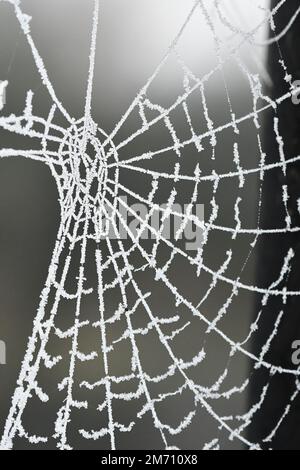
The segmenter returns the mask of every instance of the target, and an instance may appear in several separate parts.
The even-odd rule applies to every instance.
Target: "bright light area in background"
[[[250,31],[260,24],[265,18],[268,15],[269,11],[270,0],[222,0],[221,2],[223,6],[225,11],[228,12],[229,17],[234,21],[235,25]],[[265,29],[261,27],[258,34],[261,38],[265,33]]]
[[[103,37],[103,46],[107,44],[110,54],[119,56],[119,69],[121,75],[129,78],[131,82],[140,81],[146,70],[151,73],[153,69],[162,58],[183,24],[196,0],[113,0],[107,3],[103,2],[104,9],[103,14],[109,21],[110,26],[114,32],[113,41],[110,37],[109,33]],[[213,35],[200,5],[199,5],[183,35],[178,47],[185,61],[198,72],[205,70],[204,65],[212,67],[216,55]],[[248,33],[261,24],[254,39],[258,42],[262,41],[266,34],[267,25],[264,21],[267,14],[266,8],[269,4],[269,0],[219,0],[220,9],[232,26]],[[233,33],[221,24],[217,16],[214,0],[204,0],[203,4],[216,30],[217,35],[230,39]],[[258,46],[249,46],[260,59],[265,48]],[[249,52],[245,46],[241,52],[246,58]],[[239,34],[237,40],[242,40]],[[171,83],[173,77],[169,77]]]
[[[194,0],[102,0],[100,10],[93,108],[96,112],[104,109],[112,114],[112,120],[117,119],[126,109],[138,91],[145,83],[165,54],[184,22],[194,4]],[[50,76],[63,102],[73,108],[77,101],[82,108],[85,94],[92,18],[93,0],[55,0],[40,2],[33,0],[24,0],[24,10],[33,17],[32,24],[33,36],[49,71]],[[199,6],[185,31],[178,48],[184,60],[194,73],[201,77],[216,65],[215,45],[212,33]],[[220,8],[232,25],[247,32],[252,30],[264,20],[270,0],[220,0]],[[160,75],[160,94],[178,93],[179,74],[172,65]],[[217,34],[234,41],[234,34],[217,20],[214,0],[202,0],[217,30]],[[256,72],[257,61],[263,64],[265,48],[248,44],[239,51],[243,59],[254,62]],[[266,33],[267,24],[258,30],[257,40],[261,41]],[[236,41],[240,41],[241,35],[235,35]],[[79,117],[79,110],[73,112]]]
[[[128,89],[128,95],[133,99],[134,95],[153,72],[182,26],[194,4],[195,0],[113,0],[109,2],[103,2],[104,27],[100,41],[101,55],[98,62],[105,64],[114,71],[108,80],[104,64],[102,76],[103,81],[101,89],[103,94],[106,87],[114,87],[117,94],[121,79],[123,88]],[[185,62],[199,78],[214,68],[217,62],[216,46],[212,31],[202,9],[199,5],[183,34],[178,46],[178,50]],[[222,11],[233,26],[248,33],[261,25],[255,36],[255,41],[261,42],[266,35],[268,24],[265,20],[268,13],[269,0],[221,0],[219,4]],[[228,49],[232,41],[232,47],[236,44],[244,43],[240,51],[240,55],[257,74],[258,67],[263,69],[266,48],[250,44],[238,34],[234,34],[220,22],[217,16],[214,0],[203,0],[203,4],[216,30],[216,34],[224,39],[228,39]],[[171,63],[160,74],[156,89],[162,101],[163,96],[178,94],[179,83],[182,78],[182,71],[177,70],[175,65]],[[241,77],[236,77],[233,72],[231,80],[238,81]]]
[[[109,2],[103,2],[104,29],[102,29],[101,55],[99,61],[115,70],[109,81],[105,72],[102,73],[103,82],[102,93],[106,87],[114,87],[116,91],[121,79],[123,87],[128,90],[128,95],[131,99],[152,73],[167,51],[169,46],[180,30],[196,0],[113,0]],[[215,0],[203,0],[203,4],[208,16],[207,18],[200,4],[194,13],[187,26],[178,45],[178,49],[184,61],[198,77],[202,77],[216,66],[218,60],[214,35],[209,24],[210,20],[216,30],[216,35],[226,41],[228,50],[238,44],[244,44],[238,53],[257,74],[257,69],[263,69],[266,48],[248,43],[240,34],[235,34],[219,20]],[[268,24],[265,20],[268,13],[269,0],[220,0],[219,5],[222,13],[234,28],[240,29],[248,33],[261,25],[255,35],[255,41],[259,42],[263,40],[266,35]],[[167,66],[163,69],[154,85],[161,102],[169,95],[171,99],[178,94],[182,83],[182,74],[174,60],[170,60]],[[233,72],[229,78],[236,82],[242,78]]]
[[[238,54],[247,65],[250,71],[264,73],[264,62],[267,48],[260,44],[266,37],[269,23],[267,19],[269,12],[269,0],[203,0],[203,9],[201,3],[197,8],[182,36],[177,48],[185,62],[196,76],[202,77],[216,67],[218,60],[216,37],[226,46],[221,49],[221,54],[225,54],[226,67],[230,61],[230,52],[238,46]],[[129,29],[136,32],[137,45],[133,37],[129,49],[136,51],[136,61],[128,68],[128,55],[123,54],[119,66],[123,68],[120,74],[125,74],[132,84],[138,79],[139,84],[143,82],[142,75],[148,70],[149,75],[162,58],[190,12],[195,2],[194,0],[151,0],[135,0],[131,2],[131,14],[129,20],[131,24]],[[163,95],[170,94],[178,94],[182,73],[170,62],[160,75],[156,90],[159,94],[159,99],[163,101]],[[227,78],[238,83],[241,79],[241,74],[237,75],[235,68]],[[252,35],[253,43],[246,39],[246,34],[256,32]],[[117,47],[125,47],[119,43]],[[233,30],[244,32],[244,36],[239,32]],[[124,9],[124,19],[126,14]]]

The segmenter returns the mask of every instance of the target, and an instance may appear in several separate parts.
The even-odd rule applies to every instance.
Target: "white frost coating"
[[[94,0],[94,8],[87,89],[83,118],[74,120],[58,98],[31,34],[30,26],[31,18],[23,12],[20,0],[1,0],[10,3],[30,48],[39,74],[53,102],[47,119],[35,115],[34,93],[28,90],[22,115],[0,116],[0,128],[15,135],[25,136],[40,142],[40,150],[0,148],[0,158],[20,156],[43,162],[48,166],[56,182],[61,210],[61,222],[45,285],[1,440],[1,449],[11,449],[17,439],[23,439],[33,446],[54,443],[61,450],[73,449],[71,428],[74,411],[93,412],[97,417],[95,429],[78,428],[76,438],[97,441],[104,438],[111,449],[117,449],[119,434],[132,432],[139,421],[148,414],[165,450],[179,448],[175,437],[197,425],[198,415],[205,413],[215,424],[215,435],[198,445],[205,450],[219,450],[222,446],[221,430],[228,438],[253,449],[260,449],[261,442],[249,442],[247,429],[269,396],[269,383],[264,384],[258,400],[242,415],[236,413],[234,404],[237,397],[248,393],[250,377],[230,387],[226,381],[232,379],[231,362],[238,355],[251,361],[252,372],[267,369],[271,380],[275,374],[288,374],[295,382],[295,389],[275,426],[262,441],[271,445],[299,393],[299,370],[269,363],[268,352],[280,330],[285,308],[279,314],[257,357],[251,351],[250,342],[260,329],[260,322],[270,298],[279,297],[285,307],[288,298],[300,295],[300,291],[288,291],[285,285],[294,255],[291,249],[286,253],[276,279],[267,288],[243,282],[243,275],[259,237],[277,235],[300,231],[292,222],[288,207],[288,185],[282,184],[282,204],[286,214],[285,227],[260,228],[260,216],[264,178],[270,172],[279,168],[285,177],[289,165],[300,161],[300,156],[285,156],[284,141],[279,132],[279,119],[274,117],[274,136],[278,144],[278,162],[268,164],[261,137],[261,115],[267,110],[274,110],[293,95],[295,89],[273,100],[263,94],[263,86],[259,75],[250,72],[239,56],[240,47],[245,43],[255,44],[255,33],[267,22],[274,33],[273,42],[287,32],[299,14],[298,10],[282,32],[275,32],[274,17],[287,0],[282,0],[254,30],[246,32],[232,25],[222,9],[222,0],[214,0],[214,11],[207,9],[205,0],[197,0],[183,25],[163,59],[109,136],[92,120],[92,101],[99,16],[99,0]],[[200,9],[215,44],[217,65],[203,77],[197,77],[184,62],[176,47],[194,15]],[[63,363],[67,364],[65,376],[56,381],[61,400],[57,411],[48,428],[54,430],[53,434],[41,437],[30,433],[24,416],[33,398],[46,407],[52,397],[40,384],[41,369],[57,370]],[[220,54],[227,41],[221,39],[215,26],[216,18],[239,39],[238,45],[229,46],[229,55],[250,87],[253,108],[246,116],[236,117],[224,71],[227,60]],[[243,338],[236,340],[222,327],[235,301],[244,293],[260,295],[260,310]],[[182,92],[168,108],[151,101],[149,90],[170,56],[175,59],[182,73]],[[219,266],[210,267],[206,260],[206,250],[213,233],[221,233],[230,236],[233,246],[243,237],[248,240],[248,251],[235,278],[230,274],[236,251],[228,248]],[[158,210],[164,223],[170,215],[179,216],[173,208],[178,196],[176,183],[190,184],[190,200],[174,241],[165,238],[163,228],[154,229],[149,222],[152,213]],[[210,279],[208,287],[196,304],[188,298],[180,285],[175,284],[171,272],[176,259],[186,261],[201,284],[202,274]],[[207,84],[216,74],[221,74],[230,118],[229,122],[216,126],[211,116]],[[141,154],[119,159],[121,150],[156,126],[160,126],[169,137],[168,146],[163,148],[148,148]],[[196,373],[209,358],[209,335],[213,335],[223,342],[228,352],[227,364],[220,364],[210,385],[201,383],[201,374]],[[260,179],[257,225],[252,227],[245,223],[243,207],[243,191],[252,175]],[[174,311],[169,315],[152,307],[152,292],[144,287],[139,276],[148,272],[172,299]],[[232,226],[225,226],[218,222],[222,208],[218,190],[227,180],[238,190],[232,208]],[[239,126],[251,122],[256,135],[254,145],[260,161],[248,166],[244,163]],[[196,253],[185,251],[177,242],[189,221],[203,229],[203,243]],[[151,372],[145,368],[142,344],[148,337],[154,337],[161,353],[169,359]],[[234,138],[230,170],[218,173],[214,167],[224,131],[231,132]],[[205,339],[197,341],[197,351],[188,355],[178,351],[177,340],[197,326],[205,333]],[[210,209],[205,222],[198,220],[191,209],[201,199],[201,184],[211,185]],[[127,187],[121,177],[123,170],[132,171],[133,179],[141,174],[149,181],[149,193],[145,196]],[[218,307],[212,320],[206,314],[205,305],[221,284],[230,291],[223,305]],[[189,407],[167,422],[161,407],[189,395]],[[116,144],[119,130],[135,110],[139,118],[139,128]],[[63,302],[71,302],[74,307],[73,324],[64,330],[57,325]],[[116,370],[112,357],[125,344],[129,347],[130,359],[124,371]],[[173,154],[173,169],[164,172],[148,168],[147,164],[163,159],[166,154]],[[120,192],[149,206],[149,215],[145,219],[121,197]],[[179,109],[185,117],[190,136],[183,141],[172,114]],[[97,296],[98,318],[92,322],[84,316],[85,300]],[[86,365],[97,369],[98,379],[77,380],[77,370]],[[49,346],[52,337],[71,346],[67,354],[54,355]],[[70,292],[67,283],[76,252],[79,257],[75,291]],[[199,104],[205,126],[200,133],[191,108],[191,98]],[[172,186],[163,209],[155,203],[159,191],[168,182]],[[81,342],[81,336],[92,330],[98,334],[98,349]],[[137,408],[132,417],[121,423],[120,407],[135,403]],[[197,163],[189,174],[182,170],[188,152],[198,155]],[[88,254],[92,254],[97,280],[97,286],[91,286],[87,266]],[[233,405],[232,414],[221,416],[215,403],[222,399]],[[138,233],[133,233],[124,217],[123,208],[141,224]],[[110,221],[118,241],[114,245],[101,221],[102,216]],[[210,154],[212,170],[202,171],[201,158],[207,148]],[[153,245],[149,251],[141,241],[144,230],[151,232]],[[0,112],[4,106],[4,94],[7,82],[0,84]],[[118,290],[120,303],[110,311],[110,300]],[[290,84],[292,79],[282,59],[283,80]],[[162,265],[158,256],[162,245],[168,254]],[[55,124],[58,113],[65,118],[66,127]],[[135,265],[130,255],[140,254],[143,263]],[[141,313],[147,317],[143,326],[135,324]],[[121,241],[120,231],[127,234],[129,246]],[[97,405],[89,399],[93,390],[97,395]],[[96,182],[98,191],[92,192]]]

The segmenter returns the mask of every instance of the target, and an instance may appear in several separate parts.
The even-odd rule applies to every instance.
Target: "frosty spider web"
[[[283,32],[275,31],[274,18],[286,0],[281,0],[273,10],[266,10],[265,21],[249,33],[231,24],[221,1],[215,0],[213,13],[203,0],[197,0],[162,61],[111,132],[107,133],[92,119],[92,100],[99,15],[99,0],[95,0],[87,87],[84,114],[80,119],[73,119],[56,94],[43,61],[31,35],[30,18],[23,12],[20,0],[3,0],[11,5],[33,56],[38,72],[53,102],[47,118],[36,116],[33,91],[28,91],[23,115],[4,115],[5,107],[0,118],[0,129],[39,141],[39,149],[1,148],[0,158],[19,156],[46,163],[55,180],[60,201],[61,221],[47,277],[1,440],[1,449],[12,449],[16,442],[25,442],[31,447],[55,446],[62,450],[82,447],[91,442],[102,448],[118,449],[125,433],[129,437],[143,428],[143,423],[154,431],[158,448],[175,449],[180,447],[180,439],[190,428],[199,433],[199,449],[220,449],[224,432],[228,439],[251,449],[259,449],[266,444],[272,449],[272,441],[291,409],[299,393],[299,370],[274,364],[268,360],[268,352],[280,328],[287,300],[300,292],[288,290],[286,286],[294,253],[292,249],[287,250],[276,278],[267,288],[247,282],[246,270],[261,237],[299,232],[299,227],[293,225],[288,209],[288,186],[282,183],[282,204],[285,216],[283,226],[262,228],[260,211],[266,174],[279,170],[285,175],[288,167],[300,160],[299,156],[286,156],[276,110],[296,92],[286,66],[282,59],[282,75],[287,84],[287,92],[275,100],[266,95],[260,76],[249,71],[239,54],[243,44],[255,42],[256,32],[266,23],[270,25],[275,41],[291,27],[299,11]],[[181,57],[177,47],[195,13],[200,9],[215,44],[216,66],[202,77],[196,76]],[[294,389],[278,420],[261,441],[253,442],[248,435],[248,428],[265,402],[271,399],[269,388],[273,378],[281,374],[292,376]],[[182,92],[168,108],[150,99],[151,88],[171,57],[175,60],[182,76]],[[240,73],[245,77],[250,91],[252,111],[240,117],[235,114],[224,70],[229,60],[233,60]],[[260,296],[260,308],[243,337],[234,338],[225,323],[232,313],[232,305],[245,296]],[[216,125],[211,115],[207,88],[217,74],[225,89],[228,123]],[[258,355],[252,353],[251,342],[259,330],[265,308],[273,298],[280,298],[282,307]],[[269,163],[262,139],[261,116],[270,109],[273,113],[273,131],[279,147],[279,161]],[[261,369],[268,371],[269,378],[260,389],[258,402],[249,404],[246,412],[236,413],[237,398],[248,393],[251,376]],[[253,176],[259,182],[256,227],[248,227],[243,203],[245,188]],[[194,253],[183,248],[179,238],[189,221],[203,230],[203,243]],[[247,168],[243,162],[240,137],[244,124],[253,132],[253,165]],[[206,252],[212,236],[223,236],[222,259],[216,267],[206,262]],[[232,225],[222,224],[222,184],[234,187],[231,207]],[[183,268],[195,279],[199,290],[197,302],[187,295],[177,276]],[[39,408],[47,410],[47,433],[33,431],[29,413]],[[224,351],[210,375],[202,368],[215,353],[210,344],[212,336],[223,344]],[[225,60],[221,52],[227,41],[220,38],[215,27],[217,20],[237,39]],[[231,161],[219,163],[217,153],[226,132],[232,140]],[[171,215],[181,219],[174,241],[166,238],[163,229],[165,221]],[[235,359],[248,359],[251,369],[247,378],[236,383]],[[150,136],[153,129],[162,129],[169,143],[155,150]],[[208,200],[205,221],[199,220],[192,211],[205,193]],[[174,120],[177,111],[183,113],[190,137],[183,140]],[[124,138],[120,138],[121,132],[134,113],[138,116],[138,128]],[[187,208],[183,216],[173,209],[182,194],[190,194]],[[211,440],[201,443],[203,416],[210,420]],[[199,132],[191,106],[192,99],[198,105],[198,115],[203,118],[205,129]],[[126,211],[140,224],[136,233],[131,230],[121,209]],[[214,296],[224,297],[222,304],[209,313],[207,306]],[[149,219],[158,210],[162,224],[159,230],[153,228]],[[147,205],[147,217],[142,216],[128,200]],[[131,147],[137,140],[145,142],[145,151],[135,155]],[[115,236],[111,239],[102,220],[109,221]],[[164,189],[168,194],[164,208],[158,204]],[[174,417],[170,403],[183,403]],[[158,301],[163,296],[168,297],[163,307]],[[65,126],[57,124],[58,116],[66,122]],[[144,238],[145,230],[151,234],[150,241]],[[140,177],[145,189],[135,183]],[[208,165],[201,155],[210,156]],[[226,401],[226,412],[219,406]],[[47,380],[53,370],[54,378]]]

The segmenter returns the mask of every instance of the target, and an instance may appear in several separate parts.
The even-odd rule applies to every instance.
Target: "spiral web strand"
[[[291,249],[286,253],[278,276],[267,288],[249,283],[243,276],[260,238],[300,231],[291,221],[287,206],[289,196],[287,185],[282,185],[282,204],[286,215],[284,226],[261,228],[260,218],[264,180],[268,173],[279,169],[285,174],[288,167],[299,160],[299,156],[286,156],[275,109],[297,93],[283,61],[282,72],[288,87],[286,93],[275,100],[266,95],[260,75],[251,73],[239,55],[240,48],[248,42],[253,44],[258,27],[247,33],[231,25],[220,1],[215,1],[213,13],[203,0],[197,0],[164,58],[110,134],[105,133],[92,119],[92,99],[100,0],[95,0],[91,40],[90,61],[84,116],[78,120],[73,119],[57,96],[31,34],[30,19],[23,11],[20,0],[1,0],[8,2],[13,9],[43,82],[53,103],[46,119],[35,115],[32,92],[28,91],[23,115],[5,116],[3,106],[0,128],[13,134],[40,140],[40,149],[1,148],[0,158],[19,156],[46,163],[56,181],[61,211],[61,221],[45,285],[1,440],[1,449],[11,449],[18,440],[41,447],[52,442],[62,451],[83,446],[86,440],[116,450],[122,434],[130,435],[145,418],[155,430],[160,448],[173,449],[180,446],[180,436],[196,423],[201,428],[199,416],[208,416],[213,426],[211,441],[198,443],[201,449],[219,449],[222,444],[221,434],[225,433],[229,439],[250,449],[261,449],[261,443],[250,441],[247,430],[266,400],[270,400],[269,387],[273,377],[282,374],[290,375],[294,381],[294,390],[279,419],[263,440],[272,448],[272,440],[289,413],[299,393],[299,370],[272,364],[268,359],[268,352],[280,329],[287,299],[300,294],[285,287],[294,253]],[[184,62],[177,47],[195,13],[201,10],[214,41],[217,60],[215,68],[198,78]],[[215,28],[215,21],[221,21],[238,40],[228,54],[250,86],[252,107],[248,114],[236,117],[224,73],[226,61],[220,51],[224,45]],[[44,435],[31,432],[28,412],[38,402],[47,407],[52,397],[41,384],[41,370],[56,371],[60,379],[56,386],[59,406],[49,417],[49,433]],[[168,108],[151,101],[151,87],[171,57],[175,59],[182,75],[182,92]],[[225,326],[233,306],[244,294],[260,296],[260,309],[244,337],[235,340]],[[163,224],[170,214],[180,216],[174,209],[179,184],[189,188],[189,203],[174,241],[166,238],[163,231],[151,227],[150,218],[158,210]],[[215,125],[210,113],[206,90],[215,75],[222,76],[230,119],[226,124]],[[265,307],[273,297],[281,298],[282,308],[258,356],[252,352],[251,342],[259,330]],[[168,146],[124,158],[124,150],[157,127],[168,133]],[[251,376],[260,368],[269,371],[269,382],[263,384],[258,401],[241,414],[234,409],[237,397],[248,393]],[[259,180],[257,224],[253,229],[246,225],[243,209],[243,191],[252,176]],[[261,118],[268,109],[274,112],[274,133],[279,149],[278,161],[269,164],[262,138]],[[196,282],[206,286],[197,302],[188,298],[174,274],[177,261],[188,265]],[[212,335],[226,347],[225,362],[216,367],[213,378],[206,381],[200,369],[213,352],[209,346]],[[206,262],[206,249],[215,233],[228,238],[234,247],[227,250],[218,268]],[[237,191],[232,210],[232,226],[220,223],[221,199],[219,192],[223,184],[236,185]],[[186,224],[191,221],[203,231],[203,244],[194,252],[186,250],[177,242]],[[240,142],[240,129],[244,124],[251,125],[257,161],[249,168],[244,165]],[[218,171],[216,154],[226,132],[233,138],[231,169]],[[146,277],[168,297],[173,309],[173,315],[164,314],[153,301],[154,289],[147,287]],[[146,368],[143,343],[149,337],[163,358],[160,366]],[[238,383],[232,384],[232,368],[236,357],[246,358],[250,362],[249,376]],[[212,317],[206,314],[206,304],[221,285],[227,290],[225,300]],[[202,187],[209,188],[210,199],[204,222],[199,220],[190,209],[201,200]],[[185,342],[193,329],[200,332],[194,351],[189,357],[176,343],[184,334]],[[235,247],[240,239],[245,239],[247,247],[242,263],[233,276],[231,266],[236,256]],[[190,136],[182,140],[173,119],[178,110],[184,113]],[[120,131],[134,112],[138,115],[139,127],[125,138],[118,139]],[[200,134],[189,107],[194,98],[207,127]],[[166,413],[169,401],[184,401],[186,410],[175,417]],[[276,35],[274,18],[286,0],[282,0],[272,11],[266,11],[265,21]],[[144,178],[147,192],[138,192],[123,174]],[[72,323],[62,328],[59,321],[66,303],[72,305]],[[159,207],[156,196],[164,185],[171,188],[164,208]],[[121,195],[149,207],[148,215],[144,218]],[[136,233],[132,231],[120,209],[128,211],[140,224]],[[187,151],[197,157],[191,172],[182,170]],[[98,378],[83,378],[77,371],[90,363]],[[82,347],[81,336],[92,329],[95,347]],[[210,151],[211,171],[202,170],[201,154]],[[86,300],[93,297],[97,305],[96,317],[90,318]],[[171,154],[171,171],[161,170],[160,160]],[[102,218],[110,221],[115,236],[113,241],[101,223]],[[50,346],[52,339],[67,345],[57,355]],[[224,400],[231,412],[226,415],[217,405]],[[125,354],[126,366],[116,362],[115,355]],[[65,127],[55,124],[58,114],[66,121]],[[142,236],[147,229],[151,235],[151,246]],[[75,271],[75,284],[70,289],[68,279]],[[84,414],[94,417],[89,420],[80,419]],[[116,306],[112,306],[111,298],[119,299]],[[89,264],[93,265],[93,276],[89,275]],[[130,409],[127,414],[121,412],[124,407]]]

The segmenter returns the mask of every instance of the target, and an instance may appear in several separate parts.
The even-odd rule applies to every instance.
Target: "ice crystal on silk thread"
[[[268,164],[262,142],[260,120],[264,110],[275,109],[291,97],[294,88],[274,101],[264,94],[261,77],[249,71],[238,53],[242,44],[255,42],[256,29],[247,33],[231,24],[220,0],[213,2],[214,11],[207,9],[205,0],[197,0],[162,61],[142,88],[110,134],[105,133],[92,119],[92,103],[99,9],[99,0],[95,0],[91,41],[89,69],[84,115],[80,120],[73,119],[57,96],[42,58],[31,34],[31,18],[23,12],[21,0],[1,0],[10,4],[33,56],[36,67],[52,101],[47,120],[36,115],[32,91],[28,91],[23,115],[6,115],[3,99],[6,81],[0,87],[0,127],[14,135],[28,136],[40,142],[40,149],[0,148],[0,158],[19,156],[46,163],[56,181],[61,211],[61,221],[47,277],[1,440],[1,449],[12,449],[17,439],[42,448],[52,442],[62,451],[83,446],[86,439],[116,450],[122,435],[133,433],[145,420],[158,436],[160,448],[171,449],[179,447],[181,438],[191,427],[199,437],[198,449],[221,449],[224,435],[238,445],[259,450],[260,442],[250,442],[247,430],[265,401],[270,400],[269,383],[264,384],[258,401],[240,415],[235,412],[235,404],[238,397],[247,395],[251,374],[260,367],[269,370],[270,380],[277,374],[289,374],[295,379],[295,389],[277,424],[264,439],[271,444],[299,391],[298,370],[283,368],[268,362],[267,353],[280,328],[284,307],[257,357],[251,351],[251,341],[258,331],[265,306],[273,296],[282,298],[283,308],[288,297],[300,295],[281,286],[289,271],[294,254],[291,249],[286,253],[278,278],[266,289],[243,280],[243,274],[259,238],[269,233],[283,234],[293,230],[288,212],[284,228],[261,229],[259,211],[256,228],[247,228],[243,216],[243,191],[250,176],[257,176],[260,182],[258,208],[260,208],[265,174],[279,168],[283,171],[300,157],[289,158],[284,153],[284,144],[279,132],[278,120],[274,119],[274,133],[278,141],[280,158],[276,163]],[[174,240],[165,239],[161,230],[152,230],[153,249],[143,243],[142,232],[151,228],[147,217],[136,235],[132,233],[121,212],[119,202],[138,220],[140,215],[120,197],[121,193],[148,206],[150,214],[157,210],[155,199],[160,189],[171,184],[168,203],[163,211],[171,212],[178,183],[188,183],[192,188],[191,205],[201,200],[201,188],[206,185],[211,191],[205,222],[197,220],[189,209],[184,220],[191,220],[203,228],[203,243],[196,253],[186,251]],[[220,52],[223,45],[214,26],[216,18],[239,40],[229,55],[248,82],[253,108],[249,114],[237,118],[225,83],[230,120],[227,124],[215,126],[207,97],[207,87],[213,76],[223,72],[226,63]],[[197,77],[181,58],[177,47],[192,18],[200,10],[214,40],[218,59],[216,67],[203,77]],[[171,56],[182,72],[182,92],[169,108],[151,101],[149,91]],[[257,294],[261,299],[260,311],[242,338],[237,339],[223,326],[233,306],[244,294]],[[142,154],[125,159],[120,157],[122,150],[160,125],[171,139],[169,145],[158,150],[146,149]],[[179,279],[175,283],[172,268],[180,259],[187,263],[198,284],[208,284],[199,301],[195,302],[187,296]],[[256,130],[254,141],[259,157],[256,166],[246,167],[239,141],[240,128],[246,121]],[[217,233],[230,237],[233,247],[227,250],[220,265],[211,267],[206,263],[206,251],[212,236]],[[224,226],[220,221],[220,190],[224,181],[239,187],[232,209],[232,226]],[[209,346],[213,336],[228,349],[225,364],[215,359],[215,370],[211,380],[197,372],[214,353]],[[233,133],[232,170],[223,172],[218,170],[216,153],[226,132]],[[49,408],[47,433],[37,436],[27,415],[34,403]],[[170,316],[153,304],[153,293],[141,279],[144,274],[170,298],[174,311]],[[57,371],[58,408],[51,414],[51,395],[41,383],[41,369]],[[166,361],[165,369],[146,368],[143,346],[150,338]],[[248,241],[247,257],[234,277],[230,275],[236,242],[243,237]],[[251,365],[250,377],[232,384],[234,359],[238,357],[246,358]],[[149,180],[149,192],[145,195],[129,187],[122,176],[125,171]],[[214,316],[208,315],[205,306],[222,286],[226,289],[226,299]],[[117,144],[119,132],[135,111],[138,115],[139,128]],[[183,111],[191,135],[183,141],[173,120],[173,112]],[[207,128],[199,133],[190,104],[191,98],[201,105],[199,109]],[[72,305],[72,323],[65,330],[58,324],[66,302]],[[183,350],[190,332],[200,329],[194,354]],[[173,170],[162,170],[152,164],[169,154],[173,157]],[[184,172],[185,149],[197,157],[193,172]],[[201,443],[203,416],[211,421],[211,440]],[[267,10],[265,21],[274,31],[274,17],[287,0],[281,0],[273,11]],[[94,295],[97,301],[97,319],[88,317],[86,300]],[[81,379],[78,370],[90,362],[97,379]],[[69,349],[56,355],[48,346],[54,336],[57,342],[67,343]],[[112,242],[100,222],[104,214],[115,230],[116,240]],[[201,153],[208,149],[211,153],[211,171],[202,168]],[[97,348],[88,348],[93,342],[81,342],[87,330],[97,334]],[[91,287],[87,264],[92,255],[97,284]],[[73,292],[68,286],[68,278],[76,263],[76,285]],[[114,355],[125,343],[128,349],[118,364]],[[173,400],[183,404],[176,417],[170,411]],[[288,188],[282,187],[282,207],[287,208]],[[126,244],[119,235],[120,226],[131,242]],[[118,305],[112,309],[111,300],[117,293],[120,299]],[[65,128],[55,123],[59,114],[65,119]],[[158,252],[162,245],[165,253],[163,262]],[[176,343],[185,334],[185,343]],[[219,402],[226,402],[226,413]],[[145,320],[142,325],[136,318]]]

